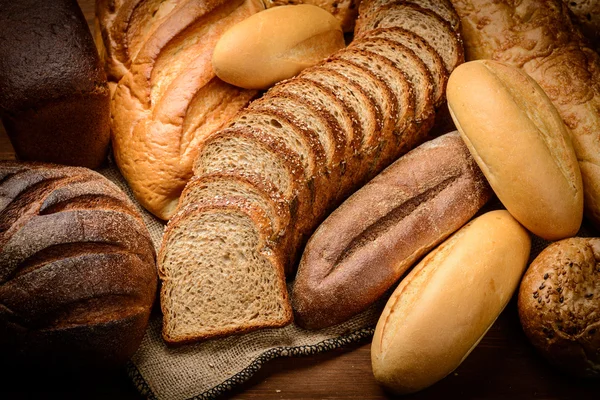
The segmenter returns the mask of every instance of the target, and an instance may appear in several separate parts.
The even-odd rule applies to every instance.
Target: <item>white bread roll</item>
[[[303,4],[276,7],[256,14],[232,27],[221,37],[214,50],[212,61],[216,75],[225,82],[248,89],[266,89],[280,81],[294,76],[304,69],[321,61],[345,46],[343,32],[339,21],[330,13],[314,5]]]
[[[498,62],[487,60],[467,62],[459,67],[450,76],[447,87],[448,106],[453,119],[467,146],[498,197],[510,213],[531,232],[547,240],[556,240],[575,235],[581,224],[583,213],[583,192],[581,175],[568,130],[554,106],[539,85],[524,72],[514,67]]]
[[[531,242],[527,232],[505,209],[484,214],[461,229],[422,260],[402,281],[390,298],[377,324],[371,350],[373,372],[377,381],[396,393],[412,393],[430,386],[455,370],[479,342],[507,304],[518,285],[527,263]]]

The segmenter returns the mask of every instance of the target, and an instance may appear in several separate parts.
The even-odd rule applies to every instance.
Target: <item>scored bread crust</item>
[[[154,247],[141,217],[127,196],[105,177],[88,169],[36,163],[1,162],[0,167],[0,328],[0,340],[6,359],[30,365],[53,365],[57,363],[73,366],[89,365],[105,367],[124,363],[132,356],[143,338],[156,292],[157,283]]]

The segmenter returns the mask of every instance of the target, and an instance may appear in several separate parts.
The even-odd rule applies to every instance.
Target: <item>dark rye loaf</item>
[[[106,78],[84,16],[74,0],[37,1],[33,0],[0,0],[0,116],[18,157],[23,160],[51,162],[97,168],[106,160],[110,137],[109,124],[109,90]]]
[[[43,164],[0,162],[0,348],[3,352],[2,363],[14,361],[25,364],[105,367],[123,363],[133,355],[143,337],[156,292],[157,280],[154,248],[146,228],[132,203],[116,186],[99,174],[87,169]]]

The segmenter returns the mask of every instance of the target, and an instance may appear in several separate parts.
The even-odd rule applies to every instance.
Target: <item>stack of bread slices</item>
[[[463,61],[462,45],[458,32],[459,19],[448,1],[419,0],[401,1],[364,0],[361,5],[354,38],[350,45],[316,66],[306,69],[296,77],[278,84],[240,113],[224,128],[208,137],[201,145],[194,166],[194,177],[184,190],[175,215],[168,224],[159,256],[159,273],[162,280],[161,304],[164,315],[163,336],[168,343],[180,343],[289,324],[293,316],[286,286],[286,276],[293,273],[298,255],[310,234],[334,207],[396,159],[423,141],[434,123],[437,109],[445,106],[445,85],[450,72]]]

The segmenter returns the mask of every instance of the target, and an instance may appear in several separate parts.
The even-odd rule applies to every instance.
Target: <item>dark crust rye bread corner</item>
[[[340,323],[363,311],[381,296],[421,257],[468,221],[491,197],[491,189],[456,131],[423,144],[402,157],[350,197],[321,224],[309,241],[303,254],[293,288],[292,302],[297,323],[304,328],[319,329]]]
[[[122,364],[133,355],[144,335],[156,291],[157,279],[154,248],[144,223],[131,202],[123,192],[101,175],[88,169],[44,164],[1,162],[0,167],[0,345],[3,352],[2,363],[12,361],[19,364],[74,367],[87,366],[104,367]]]
[[[22,160],[50,162],[96,168],[105,162],[110,139],[109,122],[109,91],[105,75],[94,42],[83,14],[74,0],[37,1],[33,0],[0,0],[0,116],[17,155]]]

